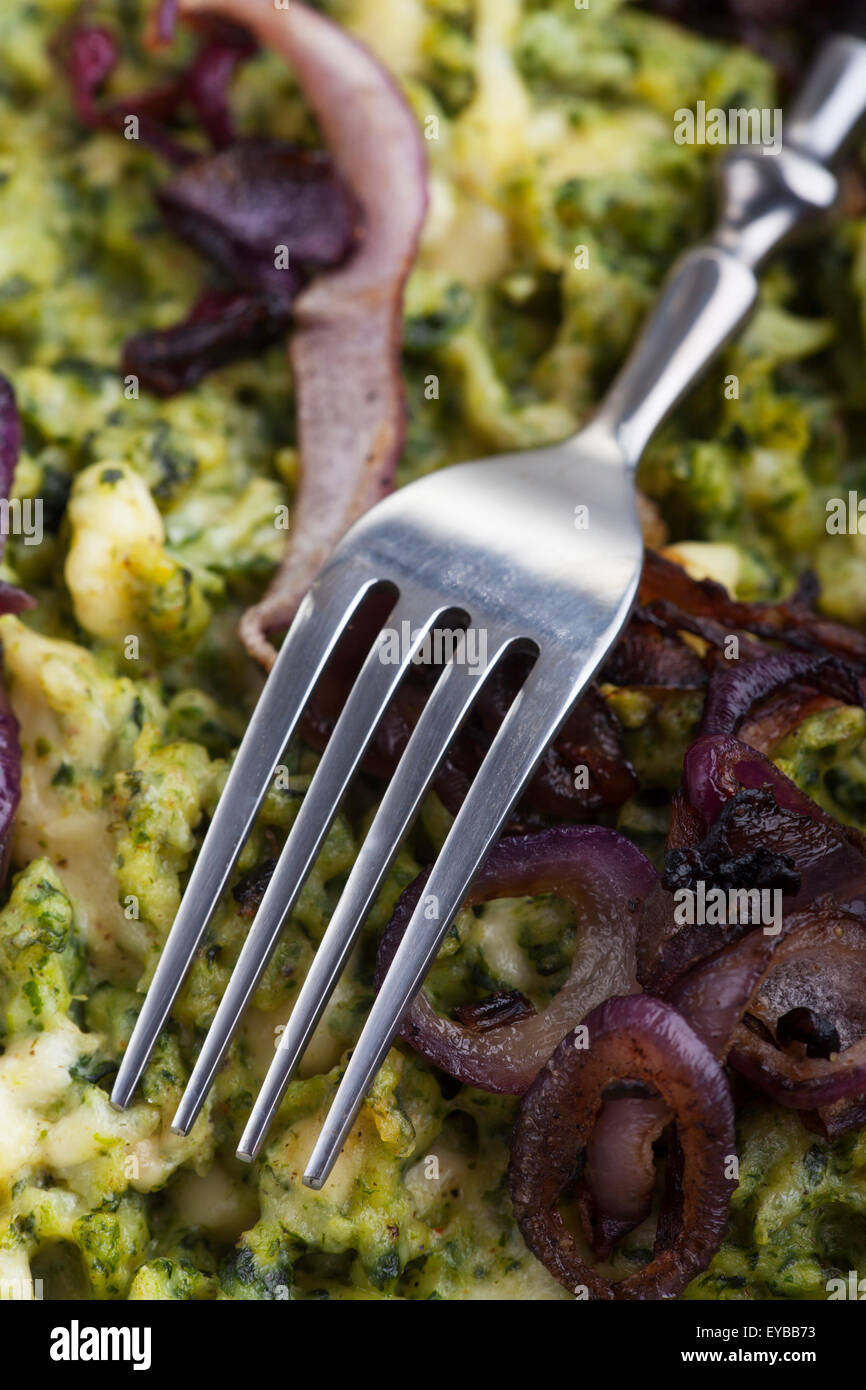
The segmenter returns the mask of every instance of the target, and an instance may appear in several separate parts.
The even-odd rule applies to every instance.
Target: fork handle
[[[756,269],[766,256],[795,227],[834,205],[838,190],[837,180],[825,166],[838,152],[866,111],[866,40],[842,34],[826,42],[797,100],[789,113],[783,147],[774,155],[750,144],[727,156],[722,166],[723,210],[711,240],[678,258],[631,353],[597,411],[592,426],[612,432],[632,469],[658,425],[750,312],[758,296]]]

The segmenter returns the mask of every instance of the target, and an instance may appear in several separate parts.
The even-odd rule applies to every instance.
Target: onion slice
[[[866,917],[866,843],[859,832],[836,821],[763,755],[731,736],[706,736],[693,742],[684,759],[684,782],[691,805],[701,814],[708,831],[729,801],[740,789],[769,790],[776,808],[756,816],[750,826],[746,819],[741,828],[741,840],[754,850],[766,844],[789,855],[801,880],[800,892],[790,900],[790,908],[797,911],[829,893],[843,907],[861,917]],[[761,798],[754,798],[755,809],[761,810]]]
[[[582,1219],[593,1249],[601,1257],[608,1256],[619,1239],[642,1222],[650,1212],[656,1179],[653,1145],[670,1121],[671,1111],[662,1098],[623,1097],[604,1102],[587,1146],[584,1176],[587,1192],[581,1206]]]
[[[796,1043],[785,1049],[742,1023],[736,1030],[728,1060],[733,1066],[774,1100],[794,1109],[816,1109],[855,1099],[866,1093],[866,933],[860,921],[826,901],[792,922],[752,1000],[752,1011],[767,1033],[780,1041],[779,1021],[801,1007],[831,1022],[841,1037],[841,1048],[829,1057],[809,1056],[804,1045]]]
[[[711,677],[702,718],[697,735],[735,734],[757,702],[797,682],[814,686],[846,704],[866,707],[866,699],[854,672],[838,657],[794,652],[770,652],[760,660],[744,662],[732,668],[718,669]]]
[[[670,1005],[645,995],[609,999],[587,1017],[581,1030],[564,1038],[521,1102],[511,1142],[510,1189],[517,1222],[528,1246],[560,1283],[580,1297],[609,1300],[669,1299],[676,1297],[696,1274],[706,1267],[724,1237],[732,1184],[725,1174],[726,1161],[734,1152],[734,1108],[725,1075],[706,1045]],[[673,1111],[684,1162],[679,1199],[681,1207],[675,1231],[657,1243],[652,1259],[642,1270],[615,1284],[585,1262],[557,1207],[572,1185],[582,1152],[589,1145],[607,1086],[622,1080],[637,1081],[655,1090]]]
[[[19,740],[19,726],[4,686],[0,679],[0,883],[4,882],[8,866],[12,823],[20,799],[21,783],[21,752]],[[9,497],[21,446],[21,425],[14,390],[7,378],[0,373],[0,496]],[[33,606],[33,599],[13,586],[2,581],[0,585],[0,613],[18,612]],[[0,555],[5,545],[5,537],[0,535]]]
[[[697,966],[675,982],[667,997],[707,1045],[719,1062],[725,1060],[749,1003],[771,966],[772,960],[781,940],[781,936],[769,937],[759,930],[754,931]]]
[[[402,1024],[401,1036],[427,1059],[462,1082],[493,1092],[517,1094],[525,1091],[561,1039],[593,1007],[612,994],[625,994],[635,989],[635,932],[642,902],[656,881],[655,869],[640,851],[620,834],[601,826],[555,828],[532,835],[502,839],[489,855],[474,882],[467,906],[502,897],[554,894],[571,904],[582,928],[569,977],[544,1012],[482,1032],[437,1014],[422,990]],[[379,988],[424,887],[424,878],[416,880],[402,895],[380,945],[376,976]]]
[[[644,987],[667,996],[672,983],[693,966],[744,934],[743,924],[683,926],[676,921],[674,895],[670,888],[669,871],[676,850],[680,869],[693,865],[694,877],[714,883],[722,867],[729,886],[759,886],[758,880],[734,884],[730,872],[749,865],[754,872],[763,864],[783,892],[782,921],[831,894],[840,907],[866,920],[866,845],[857,830],[839,824],[759,752],[731,736],[707,735],[691,744],[684,761],[684,795],[675,804],[675,845],[669,837],[665,876],[647,899],[639,930],[637,957],[639,978]]]
[[[734,600],[719,582],[707,579],[698,581],[692,579],[683,567],[652,550],[647,550],[639,593],[641,605],[649,605],[661,599],[694,616],[714,620],[724,625],[727,632],[746,632],[784,643],[791,648],[827,655],[831,653],[842,657],[859,671],[866,671],[866,634],[820,616],[811,609],[813,596],[800,593],[781,603],[751,603]]]
[[[664,1100],[627,1098],[606,1101],[587,1148],[584,1178],[588,1192],[581,1211],[593,1249],[601,1256],[609,1254],[615,1241],[649,1215],[655,1183],[655,1171],[652,1146],[672,1117]],[[678,978],[667,997],[720,1062],[724,1062],[753,994],[766,974],[780,938],[753,931]]]
[[[0,375],[0,495],[8,498],[11,492],[22,440],[21,424],[13,388],[5,376]],[[0,536],[0,553],[5,545],[5,536]]]
[[[295,72],[336,163],[365,214],[365,237],[358,252],[342,268],[316,278],[297,300],[290,354],[295,376],[302,476],[293,519],[293,536],[283,562],[265,597],[243,615],[240,632],[248,653],[269,669],[276,655],[268,635],[287,626],[319,568],[350,525],[391,489],[405,430],[405,405],[400,366],[403,286],[413,259],[427,207],[426,159],[417,121],[389,74],[368,49],[335,24],[296,0],[285,10],[241,0],[181,0],[177,10],[182,17],[217,14],[252,29],[259,40],[283,56]]]

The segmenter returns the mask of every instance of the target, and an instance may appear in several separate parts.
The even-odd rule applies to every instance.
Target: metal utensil
[[[380,805],[310,969],[240,1142],[239,1157],[253,1159],[406,833],[481,685],[510,651],[530,650],[536,658],[489,749],[448,835],[346,1069],[303,1181],[317,1189],[326,1180],[365,1095],[480,865],[541,758],[628,620],[640,576],[643,549],[635,502],[634,472],[643,449],[660,422],[753,307],[757,296],[756,267],[784,235],[834,202],[838,185],[826,166],[866,109],[866,41],[842,35],[827,43],[800,98],[788,116],[782,150],[774,156],[755,146],[740,147],[723,162],[723,215],[711,240],[678,260],[629,359],[589,425],[574,438],[555,446],[452,467],[417,481],[385,499],[354,525],[321,572],[295,618],[242,741],[117,1077],[111,1100],[127,1106],[300,716],[338,639],[367,596],[385,586],[395,604],[347,699],[274,871],[175,1117],[174,1130],[188,1133],[378,722],[427,635],[458,614],[486,639],[486,658],[470,666],[455,649],[433,689]],[[390,659],[394,632],[410,634],[396,662]]]

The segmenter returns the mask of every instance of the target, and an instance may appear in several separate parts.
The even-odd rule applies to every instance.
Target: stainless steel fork
[[[781,153],[744,145],[723,166],[723,216],[712,239],[678,261],[631,356],[588,427],[562,445],[453,467],[413,483],[381,502],[349,531],[311,588],[285,640],[234,763],[119,1071],[111,1100],[127,1106],[298,721],[329,656],[366,597],[385,585],[394,605],[346,701],[270,881],[175,1117],[174,1130],[188,1133],[375,729],[425,637],[457,613],[487,640],[484,660],[469,664],[457,646],[432,690],[369,831],[296,1003],[241,1140],[238,1156],[253,1160],[402,841],[478,691],[509,651],[530,650],[536,657],[460,808],[346,1069],[303,1180],[316,1189],[326,1180],[369,1087],[478,869],[541,758],[629,618],[643,558],[632,477],[643,449],[659,423],[749,312],[757,296],[755,269],[777,242],[804,220],[833,205],[837,183],[826,167],[866,108],[866,41],[842,35],[828,42],[787,122]],[[394,662],[393,633],[411,634]]]

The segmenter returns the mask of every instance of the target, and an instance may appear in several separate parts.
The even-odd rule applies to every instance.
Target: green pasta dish
[[[866,840],[866,519],[866,237],[866,188],[856,150],[843,171],[841,208],[815,235],[769,262],[757,313],[651,445],[638,473],[647,561],[635,616],[515,811],[483,883],[450,928],[422,996],[370,1092],[331,1178],[318,1192],[302,1184],[303,1168],[372,1001],[380,972],[508,701],[508,674],[463,731],[388,878],[356,951],[253,1165],[234,1156],[254,1098],[434,671],[415,667],[339,813],[190,1134],[172,1132],[173,1114],[363,651],[364,621],[349,635],[276,775],[132,1104],[113,1108],[110,1089],[200,846],[291,610],[346,527],[383,492],[455,462],[566,438],[588,417],[624,357],[674,258],[712,225],[719,146],[674,138],[681,111],[780,108],[779,66],[743,43],[609,0],[325,0],[311,9],[358,40],[383,74],[381,98],[411,109],[424,166],[385,173],[421,230],[407,263],[390,267],[398,343],[364,357],[333,323],[322,378],[316,376],[303,305],[328,285],[338,326],[341,288],[380,234],[335,136],[366,118],[337,80],[325,94],[254,31],[257,0],[182,3],[176,34],[169,10],[142,0],[7,0],[0,17],[0,468],[5,477],[0,633],[8,707],[0,709],[1,802],[8,867],[0,911],[0,1297],[66,1300],[573,1299],[644,1278],[646,1298],[822,1300],[866,1265]],[[535,1075],[562,1038],[611,996],[681,1002],[700,970],[728,968],[751,938],[725,926],[702,948],[671,906],[700,872],[718,891],[781,894],[774,954],[745,994],[717,1074],[736,1125],[717,1240],[696,1256],[685,1213],[679,1285],[652,1284],[687,1134],[666,1121],[640,1133],[623,1211],[599,1179],[604,1119],[562,1196],[563,1220],[592,1279],[567,1288],[538,1255],[514,1201],[520,1118],[539,1097]],[[728,779],[712,818],[695,821],[709,739]],[[380,367],[394,392],[386,408],[372,391],[359,418],[343,403]],[[606,1097],[604,1115],[659,1102],[639,1087]],[[367,437],[382,451],[371,481]],[[602,877],[583,881],[582,854]]]

